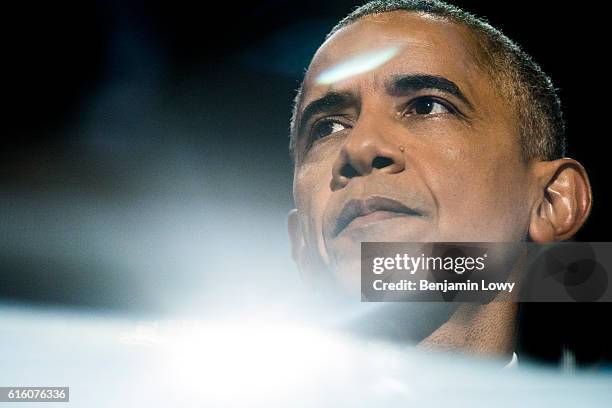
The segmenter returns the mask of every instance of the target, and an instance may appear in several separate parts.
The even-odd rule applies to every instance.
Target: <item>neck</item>
[[[515,325],[518,307],[518,303],[499,301],[494,301],[484,305],[467,303],[460,306],[446,323],[442,325],[420,343],[418,347],[425,349],[457,352],[469,354],[475,354],[494,357],[511,356],[514,350],[515,340]]]

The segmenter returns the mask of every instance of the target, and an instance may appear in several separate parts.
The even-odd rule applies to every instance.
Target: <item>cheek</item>
[[[310,246],[320,246],[320,241],[322,226],[323,214],[327,203],[331,194],[331,190],[329,186],[330,181],[331,167],[329,170],[323,163],[315,164],[312,162],[303,164],[295,171],[294,186],[294,197],[296,206],[301,216],[301,221],[305,239]]]
[[[340,148],[341,139],[334,139],[330,137],[330,140],[313,147],[309,153],[299,165],[294,170],[294,182],[293,189],[295,202],[298,210],[302,211],[313,219],[321,219],[325,207],[332,193],[330,185],[332,176],[332,167]]]
[[[442,165],[446,169],[439,172],[443,177],[433,177],[434,183],[431,188],[439,201],[439,227],[442,238],[457,241],[512,241],[524,239],[529,217],[529,211],[527,203],[527,172],[517,153],[500,151],[468,151],[456,150],[445,156]]]

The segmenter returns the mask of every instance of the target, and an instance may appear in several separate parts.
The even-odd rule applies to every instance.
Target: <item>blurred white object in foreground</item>
[[[451,359],[448,355],[426,354],[383,343],[367,342],[293,323],[271,322],[261,317],[215,321],[148,320],[62,312],[32,311],[15,307],[2,307],[0,316],[0,344],[2,348],[0,386],[70,386],[70,403],[55,403],[73,407],[156,407],[243,406],[280,407],[443,406],[489,407],[544,406],[609,406],[612,402],[612,373],[566,375],[521,364],[520,370],[502,370],[503,362],[468,359]]]

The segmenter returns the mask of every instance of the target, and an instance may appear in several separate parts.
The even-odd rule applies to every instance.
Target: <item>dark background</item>
[[[219,248],[269,242],[269,247],[259,248],[283,259],[273,267],[281,270],[290,264],[284,231],[284,215],[291,207],[292,165],[287,151],[290,108],[294,93],[310,58],[331,26],[361,2],[343,1],[303,1],[200,2],[118,1],[100,2],[14,2],[3,9],[3,90],[4,107],[0,169],[1,196],[0,297],[12,301],[124,310],[167,310],[177,297],[195,297],[209,280],[194,264],[217,265]],[[608,241],[610,195],[607,186],[608,83],[606,79],[607,15],[591,2],[566,4],[555,1],[454,1],[459,5],[485,18],[523,46],[551,76],[560,93],[568,129],[569,155],[584,164],[590,176],[594,193],[593,215],[576,239],[584,241]],[[606,305],[523,305],[521,346],[525,353],[555,362],[564,346],[572,347],[581,361],[596,361],[609,350],[610,338],[604,331],[610,308]],[[272,235],[254,233],[265,220],[272,220]],[[175,231],[179,239],[168,242],[169,231]]]

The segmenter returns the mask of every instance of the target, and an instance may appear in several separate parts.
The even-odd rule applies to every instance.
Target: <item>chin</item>
[[[359,256],[355,259],[354,257],[349,259],[340,259],[332,268],[332,272],[338,285],[341,290],[350,292],[351,295],[359,296],[361,292],[361,264]]]

